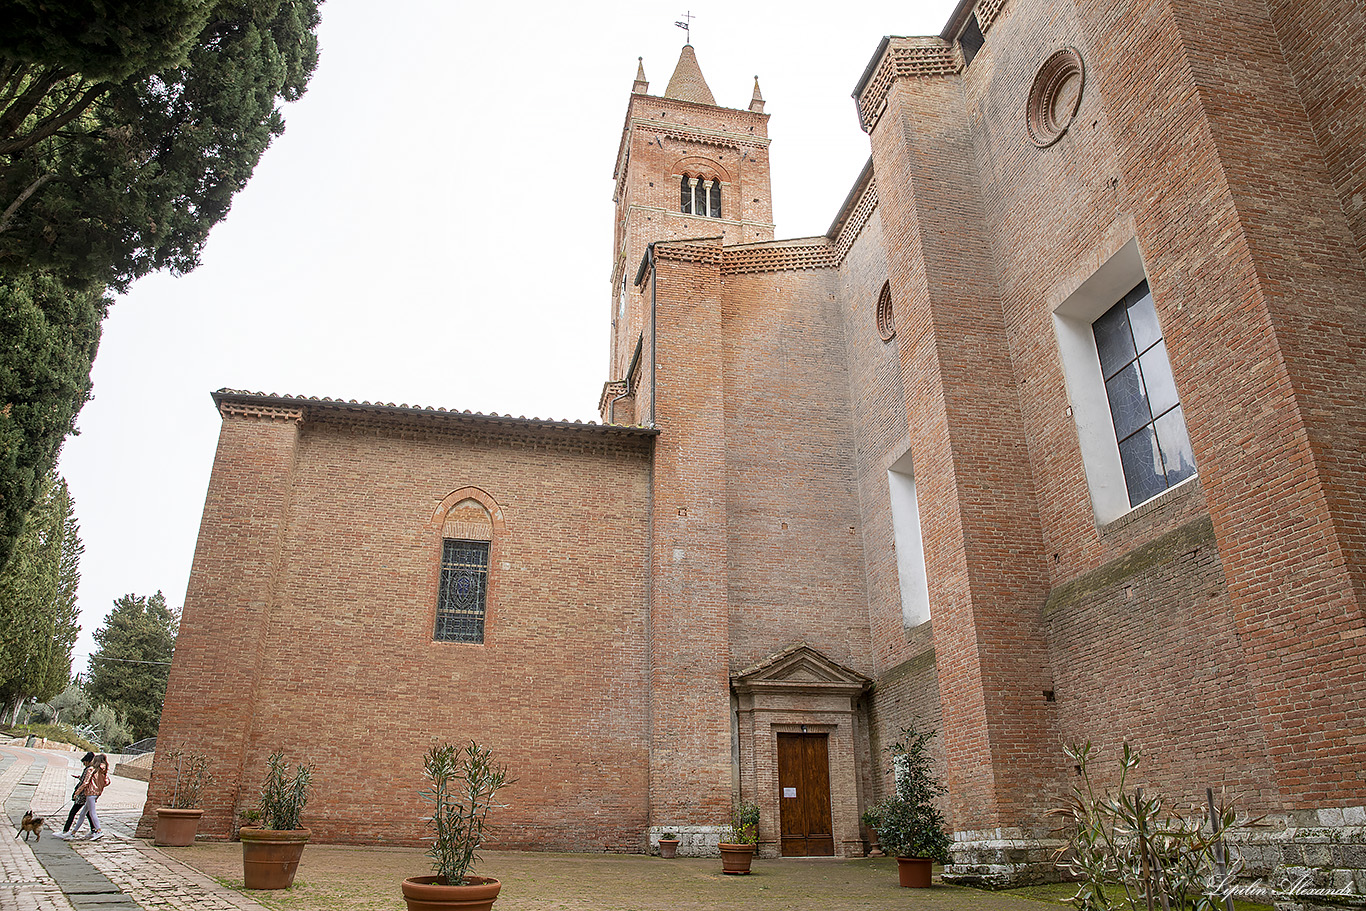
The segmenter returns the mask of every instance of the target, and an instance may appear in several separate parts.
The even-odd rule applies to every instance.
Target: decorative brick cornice
[[[220,415],[225,418],[234,417],[291,422],[298,424],[303,422],[304,414],[302,408],[292,407],[275,407],[249,403],[224,401],[219,403]]]
[[[600,414],[606,411],[611,400],[625,395],[630,390],[627,381],[623,380],[608,381],[604,383],[600,396],[598,408]]]
[[[664,137],[724,148],[753,149],[767,148],[770,144],[770,139],[725,131],[716,131],[690,127],[661,120],[637,118],[631,121],[632,129],[656,133]]]
[[[952,43],[938,37],[896,38],[889,41],[880,59],[858,95],[858,105],[862,127],[867,132],[871,132],[885,109],[887,95],[896,79],[905,78],[955,75],[961,71],[961,61]]]
[[[660,242],[655,243],[655,259],[678,262],[693,262],[717,265],[722,262],[722,250],[718,238],[716,243],[680,241]]]
[[[873,213],[877,209],[878,200],[876,182],[871,174],[863,184],[853,205],[849,207],[847,215],[839,225],[838,230],[833,239],[835,250],[835,265],[841,264]]]
[[[802,242],[782,241],[781,245],[771,244],[756,244],[724,248],[722,255],[721,274],[739,274],[831,268],[835,266],[835,248],[829,239],[823,237]]]
[[[980,29],[984,34],[988,32],[1005,5],[1006,0],[979,0],[976,9],[976,14]]]
[[[629,438],[647,438],[657,434],[658,430],[634,425],[613,425],[591,422],[531,418],[415,406],[338,400],[324,397],[303,397],[220,389],[212,394],[221,414],[311,423],[340,424],[389,432],[449,433],[504,439],[550,438],[579,441],[583,445],[613,444],[618,445],[630,442]]]

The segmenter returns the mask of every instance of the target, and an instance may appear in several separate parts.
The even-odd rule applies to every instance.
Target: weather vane
[[[689,11],[684,14],[682,14],[684,21],[675,21],[676,26],[685,30],[686,42],[691,45],[690,30],[690,22],[694,15]]]

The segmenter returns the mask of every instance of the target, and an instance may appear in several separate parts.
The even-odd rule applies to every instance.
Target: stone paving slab
[[[0,745],[0,801],[12,832],[27,808],[48,815],[41,840],[26,842],[10,835],[0,839],[0,909],[20,911],[267,911],[264,907],[132,837],[146,797],[146,783],[114,777],[96,807],[105,836],[101,839],[65,841],[52,837],[65,820],[80,755]]]

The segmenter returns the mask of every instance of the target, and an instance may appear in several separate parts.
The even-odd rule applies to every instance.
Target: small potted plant
[[[881,818],[876,807],[869,807],[862,815],[862,821],[868,833],[869,845],[868,856],[876,857],[883,856],[884,852],[880,849],[878,830],[881,824]]]
[[[742,801],[733,808],[729,837],[718,845],[722,857],[724,874],[744,875],[749,873],[758,838],[759,808],[751,802]]]
[[[499,805],[494,803],[495,793],[511,782],[505,766],[494,763],[491,750],[471,741],[466,747],[458,748],[448,743],[433,745],[424,756],[424,771],[430,787],[422,792],[432,803],[433,845],[429,851],[434,875],[406,878],[401,885],[409,911],[436,911],[459,908],[465,911],[489,911],[501,890],[500,880],[469,875],[486,832],[486,818],[489,810]]]
[[[930,885],[933,862],[947,863],[951,839],[946,830],[944,818],[932,800],[947,791],[931,770],[928,744],[934,735],[934,731],[919,731],[912,725],[902,729],[900,740],[888,749],[895,759],[893,772],[896,776],[896,793],[870,810],[875,820],[882,850],[897,857],[900,885],[906,887],[926,887]]]
[[[675,858],[677,850],[679,844],[679,840],[675,832],[668,831],[661,834],[659,840],[659,849],[661,858],[670,859]]]
[[[172,763],[176,774],[169,804],[156,809],[157,818],[153,840],[155,845],[179,847],[193,845],[203,811],[200,798],[203,789],[212,778],[207,772],[207,758],[204,753],[189,752],[176,748],[165,752],[164,760]]]
[[[248,819],[260,825],[242,825],[238,834],[243,847],[244,885],[246,889],[285,889],[292,885],[304,848],[312,832],[301,824],[301,815],[307,801],[313,765],[298,764],[291,776],[282,750],[278,750],[268,758],[266,775],[256,809],[257,816]]]

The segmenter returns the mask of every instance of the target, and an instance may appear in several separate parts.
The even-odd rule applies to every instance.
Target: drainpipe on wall
[[[615,404],[621,399],[633,393],[631,382],[642,353],[643,336],[638,336],[637,344],[632,358],[625,374],[626,389],[623,393],[611,399],[609,403],[608,418],[608,423],[615,423],[614,412]]]

